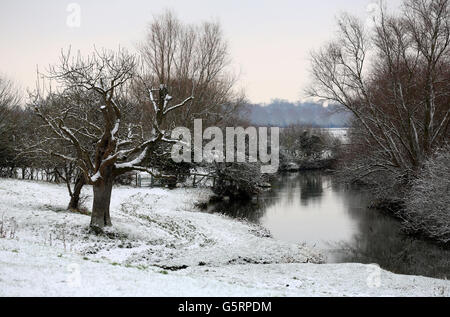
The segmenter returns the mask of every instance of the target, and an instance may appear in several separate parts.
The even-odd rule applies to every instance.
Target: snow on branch
[[[174,106],[167,108],[166,108],[167,103],[165,103],[165,107],[163,113],[165,115],[172,111],[184,106],[185,104],[194,99],[194,97],[192,96],[190,96],[181,103],[178,104]]]

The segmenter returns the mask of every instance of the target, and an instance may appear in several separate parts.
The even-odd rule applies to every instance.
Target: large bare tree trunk
[[[110,173],[107,172],[103,179],[97,183],[93,185],[93,190],[94,198],[90,226],[93,228],[101,228],[112,225],[110,217],[110,205],[111,195],[113,183],[113,177],[112,172]]]

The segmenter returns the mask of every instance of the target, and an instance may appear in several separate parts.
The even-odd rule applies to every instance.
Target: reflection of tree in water
[[[208,211],[212,213],[218,213],[222,214],[238,219],[245,219],[251,222],[258,223],[261,217],[265,214],[267,207],[275,203],[276,195],[264,194],[256,199],[247,201],[246,200],[240,201],[231,200],[229,201],[222,201],[215,203],[211,203],[209,207],[208,206]]]
[[[306,205],[312,200],[320,199],[323,194],[323,189],[324,177],[321,173],[313,172],[309,172],[303,174],[298,178],[300,187],[301,195],[300,197],[302,205]]]
[[[343,251],[338,262],[376,263],[386,270],[399,274],[420,275],[441,278],[450,278],[450,250],[444,250],[437,246],[424,241],[412,238],[402,234],[401,229],[400,222],[388,215],[384,214],[380,211],[363,208],[365,200],[367,203],[367,198],[362,197],[361,193],[349,192],[343,196],[348,205],[348,211],[354,218],[358,220],[359,232],[350,243],[338,243],[334,247]]]
[[[328,185],[334,193],[338,193],[344,204],[345,209],[358,227],[358,232],[349,243],[335,243],[331,249],[336,249],[338,258],[335,262],[378,263],[382,268],[395,273],[420,275],[441,278],[450,278],[450,250],[444,250],[439,247],[421,240],[411,238],[402,234],[400,223],[394,218],[379,211],[366,208],[368,201],[368,196],[361,191],[348,189],[334,181],[334,177],[315,172],[304,172],[306,173],[280,175],[273,183],[273,189],[262,194],[259,198],[249,202],[240,202],[227,201],[214,204],[209,207],[209,211],[222,213],[235,218],[247,219],[252,222],[258,223],[268,208],[281,201],[293,204],[300,202],[304,205],[316,200],[320,199]]]
[[[288,173],[286,174],[282,174],[273,184],[273,191],[281,191],[287,196],[285,198],[288,203],[295,203],[299,198],[302,205],[307,205],[312,200],[320,199],[323,194],[323,186],[326,176],[323,176],[323,173],[310,171],[297,174]]]
[[[289,173],[280,175],[272,184],[272,190],[264,192],[258,197],[250,201],[223,201],[211,204],[208,208],[209,212],[219,213],[227,215],[234,218],[245,219],[254,222],[258,222],[264,215],[267,209],[279,201],[279,193],[282,191],[285,196],[284,199],[289,203],[294,203],[300,199],[302,205],[307,205],[311,200],[320,199],[323,193],[323,187],[324,177],[322,173],[318,172],[304,172],[306,173],[296,174]]]

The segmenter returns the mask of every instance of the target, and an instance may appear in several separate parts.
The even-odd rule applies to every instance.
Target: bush
[[[161,178],[158,180],[162,186],[166,186],[172,189],[177,187],[177,183],[184,183],[190,175],[191,169],[195,168],[195,164],[183,162],[177,163],[173,161],[170,154],[172,145],[170,144],[158,143],[152,150],[153,155],[149,157],[144,165],[152,168],[162,174],[172,176],[167,178]]]
[[[280,136],[280,164],[281,170],[297,170],[320,169],[331,168],[335,160],[340,144],[340,140],[329,133],[319,129],[310,128],[299,125],[292,125],[283,130]]]
[[[254,163],[221,163],[217,165],[215,173],[217,180],[213,188],[213,192],[217,195],[221,197],[227,196],[233,199],[247,199],[260,193],[270,179],[269,175],[260,173],[260,164]]]
[[[430,158],[425,164],[423,169],[418,176],[412,183],[412,187],[407,195],[405,203],[405,213],[404,215],[406,228],[411,231],[425,235],[425,236],[446,244],[450,243],[450,149],[450,145],[447,145]]]

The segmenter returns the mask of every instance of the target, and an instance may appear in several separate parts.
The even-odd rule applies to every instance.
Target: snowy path
[[[68,198],[64,186],[33,182],[0,179],[0,217],[4,216],[4,229],[9,235],[5,238],[0,238],[0,296],[214,296],[398,296],[450,296],[450,282],[422,277],[396,275],[371,266],[359,264],[307,264],[321,260],[313,252],[303,247],[274,240],[260,227],[220,216],[195,212],[194,202],[208,199],[209,191],[199,189],[179,189],[172,191],[157,189],[113,188],[112,219],[114,226],[106,236],[94,236],[87,233],[88,216],[69,213],[64,210]],[[187,267],[174,272],[169,269]],[[90,189],[86,187],[86,194],[90,194]],[[10,237],[12,229],[14,238]]]

